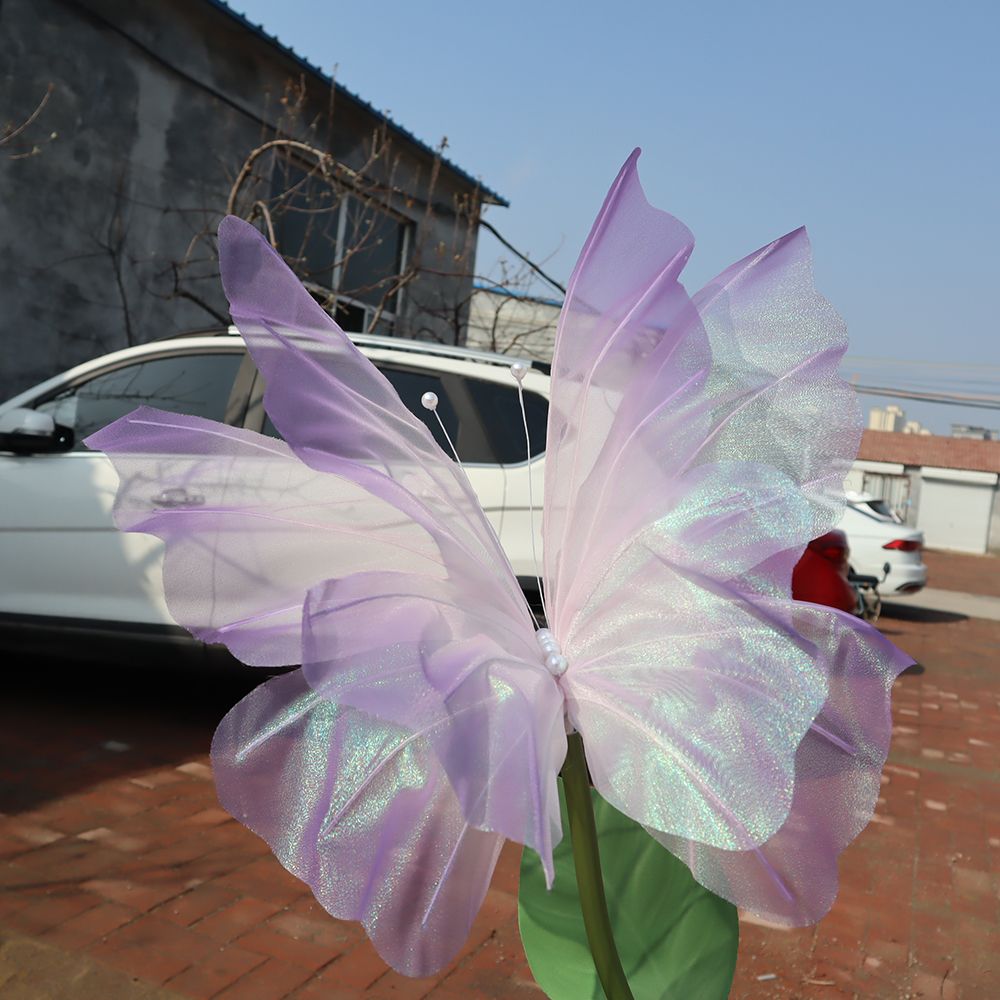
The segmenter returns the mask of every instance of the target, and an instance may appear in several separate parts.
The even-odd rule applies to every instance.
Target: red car
[[[845,532],[838,530],[832,530],[811,541],[793,570],[792,579],[792,599],[830,606],[846,612],[856,613],[858,609],[858,595],[848,579],[848,544]]]

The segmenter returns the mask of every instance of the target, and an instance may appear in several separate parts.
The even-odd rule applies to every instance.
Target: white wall
[[[479,349],[551,362],[559,307],[552,303],[500,294],[487,289],[476,289],[471,300],[466,346]]]
[[[988,545],[990,522],[997,482],[997,474],[965,472],[954,470],[931,469],[926,467],[922,470],[917,527],[924,531],[926,546],[976,553],[985,553]]]

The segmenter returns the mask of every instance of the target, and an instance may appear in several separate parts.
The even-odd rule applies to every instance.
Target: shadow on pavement
[[[25,657],[21,662],[8,660],[5,666],[3,695],[0,701],[0,813],[18,813],[113,778],[179,764],[207,753],[214,729],[226,712],[241,698],[270,675],[270,671],[254,670],[231,661],[214,664],[145,665],[141,662],[97,664],[60,659]]]
[[[967,620],[968,616],[963,614],[932,609],[913,605],[888,602],[883,602],[881,609],[881,617],[913,622],[940,623],[950,623]]]

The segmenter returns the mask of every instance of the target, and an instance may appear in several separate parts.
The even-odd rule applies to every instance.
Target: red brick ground
[[[928,570],[928,586],[948,590],[961,591],[1000,598],[1000,556],[994,555],[980,556],[931,550],[925,550],[923,554]]]
[[[1000,778],[997,754],[1000,738],[1000,624],[899,608],[908,618],[883,618],[882,630],[918,660],[923,672],[905,674],[898,682],[894,697],[894,738],[874,822],[841,857],[841,892],[832,911],[817,927],[785,932],[744,923],[734,998],[927,998],[991,1000],[1000,995]]]
[[[252,836],[217,808],[205,755],[213,724],[242,691],[239,683],[184,674],[121,672],[36,664],[11,676],[0,711],[0,927],[190,998],[293,1000],[539,998],[518,940],[516,922],[517,851],[506,848],[489,896],[463,952],[453,965],[431,980],[408,980],[386,969],[357,926],[330,919]],[[875,821],[843,856],[841,893],[831,914],[815,928],[784,932],[745,922],[733,998],[991,998],[1000,996],[1000,776],[996,755],[1000,740],[1000,624],[904,608],[882,622],[885,633],[919,660],[923,671],[901,677],[894,700],[895,738]],[[931,571],[973,593],[994,564],[942,557]]]

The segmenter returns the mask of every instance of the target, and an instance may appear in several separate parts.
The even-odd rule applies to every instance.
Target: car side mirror
[[[70,450],[74,443],[74,435],[71,429],[56,424],[50,414],[27,408],[14,408],[0,415],[0,451],[12,452],[17,455],[26,455],[40,453],[56,453]]]

